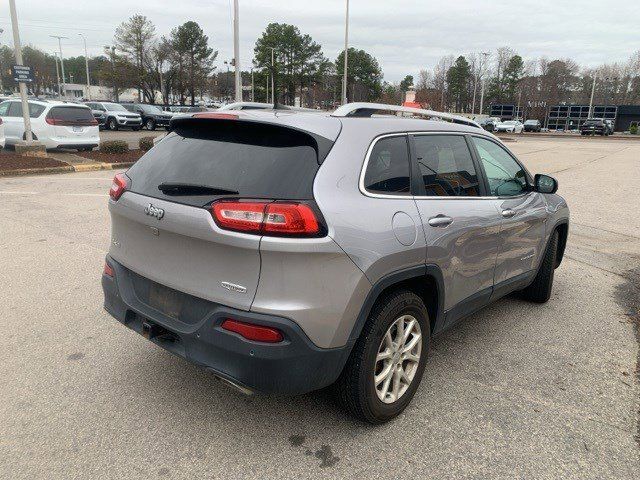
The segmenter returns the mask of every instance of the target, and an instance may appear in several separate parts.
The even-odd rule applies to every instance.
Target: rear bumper
[[[99,137],[84,137],[86,138],[79,137],[75,138],[63,137],[52,137],[43,141],[47,149],[60,148],[67,148],[74,149],[79,148],[94,147],[92,148],[98,147],[99,143]]]
[[[334,349],[322,349],[314,345],[296,323],[286,318],[243,311],[210,302],[206,305],[199,320],[186,323],[164,314],[143,302],[136,293],[133,283],[134,273],[107,256],[107,261],[113,268],[115,277],[102,276],[102,284],[105,298],[104,309],[124,325],[139,333],[143,334],[143,324],[157,326],[159,334],[149,339],[169,351],[195,364],[205,367],[221,377],[249,390],[264,393],[301,394],[328,386],[338,378],[350,352],[351,345]],[[227,318],[273,327],[283,332],[285,340],[277,344],[271,344],[249,341],[238,335],[221,329],[221,323]]]

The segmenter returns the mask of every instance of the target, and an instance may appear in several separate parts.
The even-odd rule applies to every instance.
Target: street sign
[[[14,81],[18,82],[29,83],[35,82],[34,81],[33,71],[32,73],[31,67],[22,65],[13,65],[11,71],[12,69],[12,74]]]

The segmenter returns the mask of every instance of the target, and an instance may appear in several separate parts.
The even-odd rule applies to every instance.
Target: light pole
[[[594,72],[594,76],[593,80],[591,93],[590,100],[588,115],[588,118],[592,118],[593,103],[595,90],[597,76],[597,72]]]
[[[348,59],[348,41],[349,19],[349,0],[346,0],[345,30],[345,38],[343,75],[342,90],[342,104],[347,104],[347,81]]]
[[[275,71],[274,54],[275,48],[273,47],[269,47],[271,50],[271,94],[272,96],[271,103],[275,105],[275,98],[274,83]]]
[[[240,103],[243,99],[242,84],[240,64],[239,33],[239,9],[238,0],[234,0],[234,19],[233,23],[234,33],[234,55],[235,77],[235,101]]]
[[[227,68],[227,72],[225,78],[225,102],[229,104],[229,63],[228,61],[224,61],[224,65],[225,64]]]
[[[89,69],[86,40],[85,36],[83,34],[79,33],[78,35],[82,37],[84,43],[85,61],[86,74],[87,92],[87,96],[88,100],[91,100],[90,80]]]
[[[53,52],[54,60],[56,69],[57,87],[58,95],[58,99],[59,101],[61,97],[60,80],[60,76],[58,64],[58,59],[57,52]]]
[[[254,96],[254,75],[253,68],[252,66],[250,70],[251,72],[251,101],[253,102],[255,101]]]
[[[4,90],[2,80],[2,70],[1,57],[0,60],[0,94],[4,94]],[[0,33],[1,35],[4,31],[4,29],[0,28]]]
[[[482,78],[481,92],[480,105],[479,114],[482,115],[483,113],[484,91],[485,87],[485,83],[484,74]],[[481,54],[484,58],[482,69],[483,71],[485,64],[486,66],[486,60],[487,58],[490,54],[490,52],[481,52]],[[481,73],[483,73],[482,70]]]
[[[58,39],[60,56],[62,79],[63,96],[66,100],[66,91],[65,78],[64,63],[62,50],[61,45],[61,40],[64,39],[68,39],[68,37],[50,35],[50,37]]]
[[[27,96],[27,90],[25,82],[18,82],[21,99],[23,120],[25,129],[25,137],[27,145],[31,145],[33,141]],[[16,11],[15,0],[9,0],[10,11],[15,52],[16,65],[21,66],[23,65],[23,61],[18,26],[17,13]]]

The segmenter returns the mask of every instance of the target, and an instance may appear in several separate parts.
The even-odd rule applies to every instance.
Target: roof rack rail
[[[370,117],[376,113],[385,112],[391,112],[410,113],[416,115],[424,116],[434,120],[442,120],[478,128],[482,128],[478,123],[468,118],[448,113],[410,107],[395,105],[361,102],[355,102],[342,105],[333,112],[332,116],[339,117]]]

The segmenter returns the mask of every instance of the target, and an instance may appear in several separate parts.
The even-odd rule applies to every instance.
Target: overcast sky
[[[409,1],[383,0],[350,0],[350,46],[366,50],[378,58],[387,81],[398,81],[408,74],[416,75],[421,68],[432,68],[442,55],[495,50],[499,46],[510,46],[524,57],[572,58],[584,66],[594,66],[605,62],[624,61],[636,50],[640,49],[640,2],[627,0],[487,0]],[[231,0],[16,0],[22,43],[34,45],[49,52],[57,51],[57,42],[48,35],[63,35],[64,57],[84,54],[80,34],[86,35],[89,56],[102,53],[102,46],[112,42],[115,27],[135,13],[145,15],[156,25],[158,34],[168,34],[173,27],[188,20],[197,20],[209,37],[211,46],[219,52],[217,64],[224,69],[223,61],[232,58]],[[333,61],[343,47],[345,0],[290,1],[240,0],[241,64],[247,67],[252,59],[254,43],[269,22],[293,23],[322,45],[325,56]],[[13,46],[8,2],[1,2],[0,27],[4,29],[0,42]]]

